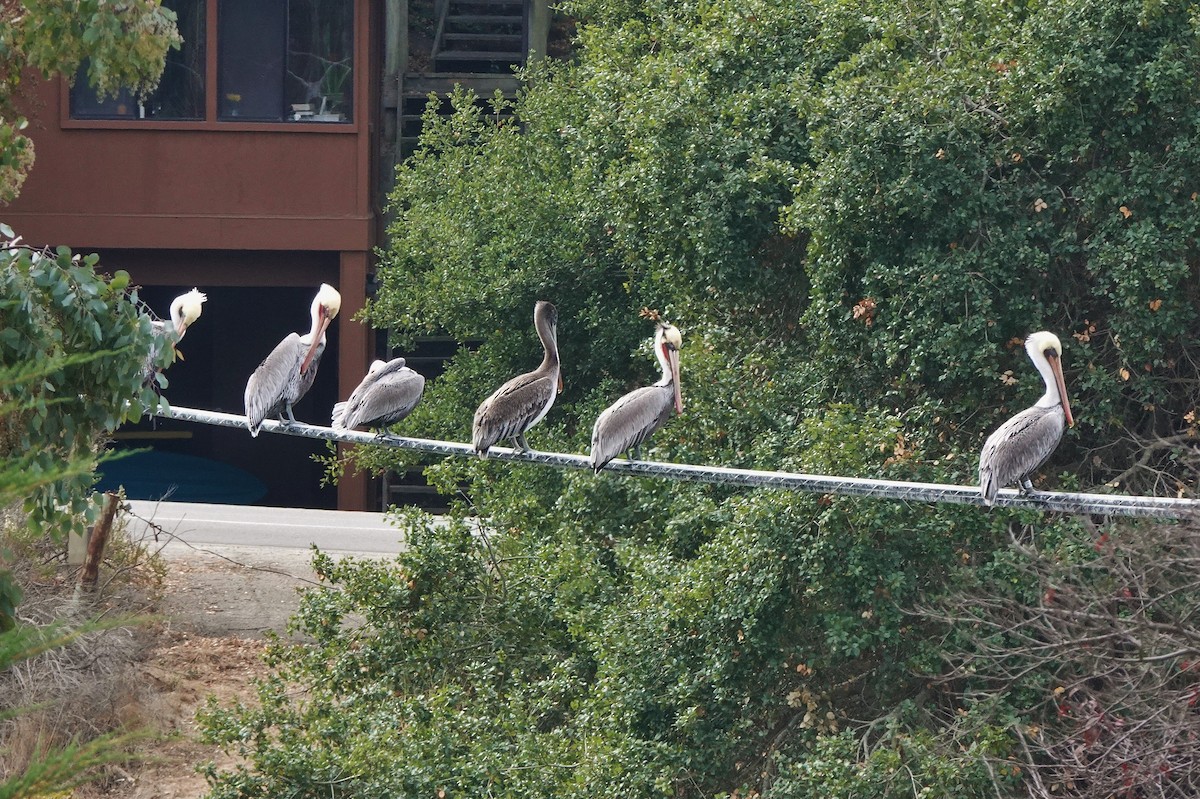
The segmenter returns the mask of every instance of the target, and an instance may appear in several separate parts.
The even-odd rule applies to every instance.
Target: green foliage
[[[121,272],[111,279],[96,273],[97,255],[77,256],[64,247],[52,253],[14,245],[0,251],[0,362],[13,365],[5,371],[0,402],[0,442],[8,465],[1,483],[7,495],[25,494],[25,509],[32,525],[52,532],[77,514],[88,520],[96,510],[89,497],[98,447],[104,434],[158,406],[154,388],[142,384],[143,371],[155,339],[149,317],[138,310],[135,294],[127,296],[128,275]],[[163,351],[159,365],[164,367],[173,355]]]
[[[43,535],[64,536],[71,530],[80,530],[98,511],[90,491],[103,438],[125,420],[136,419],[159,402],[153,389],[143,385],[143,371],[152,351],[154,334],[149,319],[136,306],[136,295],[126,295],[128,276],[121,272],[110,279],[95,273],[96,255],[82,258],[61,247],[56,253],[32,250],[17,243],[8,227],[0,226],[4,239],[0,255],[0,364],[0,454],[5,462],[0,472],[0,499],[6,508],[19,501],[31,527]],[[20,591],[6,570],[0,568],[0,630],[11,628]],[[158,366],[165,366],[174,354],[161,347]]]
[[[783,215],[784,229],[812,236],[808,263],[814,303],[806,316],[829,379],[851,393],[888,391],[902,407],[931,394],[945,400],[947,413],[964,418],[980,407],[996,409],[978,424],[986,430],[1028,401],[1005,390],[1002,374],[1009,369],[1020,386],[1038,381],[1015,342],[1037,328],[1055,329],[1064,340],[1069,391],[1084,410],[1063,454],[1105,446],[1085,475],[1101,482],[1121,473],[1145,440],[1178,434],[1195,402],[1196,280],[1200,177],[1200,110],[1194,100],[1200,73],[1200,23],[1186,4],[1143,4],[1099,0],[1058,5],[958,2],[917,9],[905,4],[881,4],[871,40],[800,106],[812,132],[812,156]],[[872,315],[861,319],[852,308],[866,297],[875,302]]]
[[[655,307],[683,330],[684,411],[651,441],[653,459],[931,481],[973,482],[982,438],[1041,390],[1018,341],[1040,327],[1059,332],[1078,423],[1040,480],[1074,487],[1130,477],[1135,463],[1163,470],[1168,485],[1190,485],[1174,453],[1194,432],[1200,109],[1200,13],[1180,4],[1087,0],[1040,3],[952,3],[594,0],[567,4],[580,21],[574,61],[533,67],[514,106],[455,93],[452,116],[428,111],[422,150],[399,170],[380,292],[365,314],[403,345],[436,330],[466,343],[402,429],[417,435],[465,439],[474,408],[502,379],[533,367],[540,355],[529,318],[536,298],[556,302],[566,391],[528,439],[535,448],[585,452],[595,415],[622,392],[654,379],[640,307]],[[249,758],[246,769],[211,773],[216,797],[295,795],[715,796],[756,792],[791,796],[1009,796],[1024,792],[1019,731],[1044,713],[1044,684],[1027,674],[987,701],[972,701],[970,680],[942,679],[968,631],[920,609],[972,584],[1035,603],[1042,588],[1013,558],[1015,534],[1069,541],[1080,527],[1036,512],[996,512],[575,474],[473,460],[438,463],[427,474],[456,501],[448,526],[408,518],[409,551],[395,565],[318,563],[336,590],[309,595],[297,623],[315,646],[279,646],[258,706],[212,711],[209,734]],[[382,468],[396,456],[375,450],[361,461]]]
[[[126,88],[141,95],[156,88],[169,48],[179,48],[181,40],[175,26],[175,12],[162,8],[158,0],[19,0],[0,6],[0,204],[14,199],[33,161],[33,146],[25,135],[26,121],[13,109],[24,69],[32,68],[47,77],[56,73],[73,80],[80,65],[87,60],[87,81],[103,93]]]
[[[0,202],[10,202],[15,198],[34,159],[34,149],[32,141],[21,132],[28,127],[27,121],[19,117],[15,124],[9,124],[3,115],[0,115]]]
[[[866,796],[883,799],[987,797],[1019,795],[1021,770],[1018,766],[1002,761],[998,767],[990,767],[989,760],[1003,758],[1009,744],[1006,731],[987,728],[964,734],[953,742],[953,749],[923,730],[906,729],[903,725],[892,723],[880,735],[875,747],[863,756],[862,743],[854,736],[844,733],[822,737],[805,759],[779,763],[779,777],[771,784],[771,796],[781,799],[799,799],[818,795],[832,799],[855,799]]]

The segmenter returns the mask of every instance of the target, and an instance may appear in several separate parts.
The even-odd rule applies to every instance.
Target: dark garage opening
[[[122,484],[129,498],[308,508],[336,508],[337,487],[322,484],[323,468],[312,456],[330,454],[327,443],[304,438],[263,433],[254,439],[245,428],[228,428],[157,418],[122,426],[116,435],[115,450],[149,450],[101,466],[100,490],[108,490]],[[306,333],[310,325],[309,309],[317,287],[200,287],[208,296],[201,318],[189,329],[178,350],[184,355],[165,372],[169,384],[162,394],[171,404],[243,415],[246,380],[266,355],[290,332]],[[313,388],[293,409],[298,421],[328,425],[337,394],[339,325],[350,322],[339,316],[326,332],[327,344]],[[138,295],[157,315],[166,317],[172,299],[193,286],[143,286]]]

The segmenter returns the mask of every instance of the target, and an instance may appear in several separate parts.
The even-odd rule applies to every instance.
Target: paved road
[[[129,533],[134,539],[153,534],[153,529],[143,519],[161,527],[178,539],[167,544],[162,553],[170,557],[178,549],[190,546],[206,548],[260,548],[305,551],[313,544],[330,553],[388,554],[399,552],[401,532],[388,524],[382,513],[295,509],[250,506],[130,500],[129,504],[137,518],[131,520]]]
[[[171,629],[206,636],[260,636],[269,629],[284,635],[289,618],[300,604],[297,589],[322,585],[311,569],[311,543],[334,557],[379,558],[398,552],[401,532],[387,524],[382,513],[287,509],[251,506],[169,502],[128,501],[134,516],[127,521],[130,538],[141,540],[169,562],[159,611]],[[148,520],[167,532],[158,534]]]

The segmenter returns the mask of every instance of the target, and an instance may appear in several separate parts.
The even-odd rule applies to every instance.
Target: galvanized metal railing
[[[634,460],[613,459],[603,472],[748,487],[769,488],[915,502],[950,503],[984,506],[978,487],[864,478],[858,478]],[[1023,495],[1015,489],[1001,489],[994,504],[998,507],[1026,508],[1075,514],[1186,519],[1200,517],[1200,500],[1087,493],[1039,492]],[[470,444],[328,428],[301,423],[287,424],[267,419],[261,427],[265,432],[347,443],[366,444],[425,452],[444,456],[477,457]],[[539,451],[520,452],[506,447],[491,447],[488,457],[493,460],[531,463],[562,468],[591,469],[587,456]],[[229,427],[246,427],[245,416],[183,407],[162,408],[159,416],[185,421]]]

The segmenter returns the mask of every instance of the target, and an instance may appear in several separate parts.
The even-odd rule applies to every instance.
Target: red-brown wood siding
[[[33,122],[28,132],[36,147],[36,162],[19,198],[0,212],[3,219],[30,243],[88,247],[187,248],[204,249],[369,251],[375,243],[371,177],[373,120],[380,104],[370,95],[379,82],[372,77],[372,65],[377,64],[370,27],[372,16],[369,0],[356,0],[355,121],[349,124],[120,121],[70,120],[65,81],[31,79],[35,101],[25,110]],[[210,79],[209,95],[216,92]]]

